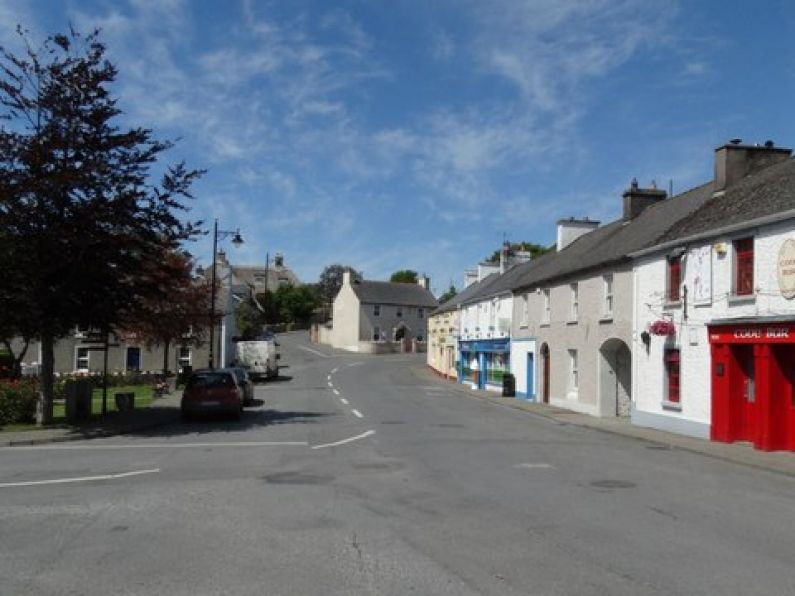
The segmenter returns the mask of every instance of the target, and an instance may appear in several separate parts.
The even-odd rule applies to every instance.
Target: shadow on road
[[[292,376],[284,375],[279,374],[279,375],[273,378],[259,381],[256,381],[255,384],[257,386],[266,386],[274,383],[287,382],[291,381],[293,378]]]
[[[235,420],[219,414],[196,416],[184,421],[179,419],[179,410],[175,408],[173,414],[173,418],[166,424],[152,428],[128,432],[127,435],[152,438],[174,437],[183,435],[234,432],[265,428],[271,426],[290,424],[316,424],[321,418],[337,415],[333,412],[299,411],[287,411],[267,409],[253,410],[244,410],[240,420]],[[256,400],[261,405],[263,400]]]

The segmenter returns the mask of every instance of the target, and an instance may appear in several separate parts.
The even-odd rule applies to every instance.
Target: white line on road
[[[146,474],[157,473],[161,470],[158,468],[151,469],[112,474],[82,477],[77,477],[31,481],[27,481],[8,483],[0,483],[0,488],[20,487],[31,486],[85,482],[103,480],[109,480],[139,475]]]
[[[310,448],[314,450],[337,446],[360,440],[375,434],[375,430],[369,430],[356,436],[341,440],[336,442],[318,445],[313,446]]]
[[[349,401],[348,400],[344,398],[340,398],[340,401],[345,405],[349,405]]]
[[[336,367],[335,368],[331,370],[331,374],[336,374],[340,368]]]
[[[149,448],[196,448],[219,447],[253,447],[276,446],[308,446],[308,442],[302,441],[288,441],[282,442],[268,441],[260,442],[212,442],[190,443],[156,443],[110,444],[60,444],[29,446],[17,446],[0,448],[3,451],[26,451],[49,450],[115,450]]]
[[[311,353],[315,354],[324,358],[329,358],[330,356],[328,355],[308,347],[302,346],[297,346],[298,348]]]
[[[327,384],[329,387],[333,387],[333,383],[330,381],[328,381]]]
[[[359,418],[363,418],[363,414],[359,411],[356,409],[352,409],[352,413],[357,417]]]
[[[347,364],[346,367],[351,367],[358,366],[363,364],[363,362],[355,362],[353,363]]]
[[[540,462],[535,463],[522,463],[514,465],[513,467],[519,469],[555,469],[554,466],[548,463]]]
[[[327,380],[330,381],[331,381],[331,374],[327,375]]]
[[[338,396],[340,395],[340,393],[337,389],[333,389],[333,393]]]

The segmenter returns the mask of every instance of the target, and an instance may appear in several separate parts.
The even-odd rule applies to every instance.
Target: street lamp
[[[214,224],[212,261],[211,288],[210,323],[209,369],[214,369],[215,365],[214,356],[214,351],[215,347],[214,342],[216,294],[216,272],[217,244],[219,239],[223,239],[232,236],[231,243],[237,247],[243,244],[243,240],[238,229],[233,231],[218,230],[218,220],[216,217]]]

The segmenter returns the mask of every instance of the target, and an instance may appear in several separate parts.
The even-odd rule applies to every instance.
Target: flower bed
[[[0,380],[0,426],[11,424],[35,422],[35,418],[38,396],[38,384],[35,379],[22,379],[20,380]]]

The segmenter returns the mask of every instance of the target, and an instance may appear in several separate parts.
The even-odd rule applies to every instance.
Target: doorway
[[[625,418],[630,416],[631,412],[631,353],[625,342],[616,338],[611,338],[603,343],[600,349],[600,410],[603,415],[610,415]]]
[[[542,363],[542,403],[549,403],[550,397],[550,351],[547,343],[543,343],[540,351]]]

